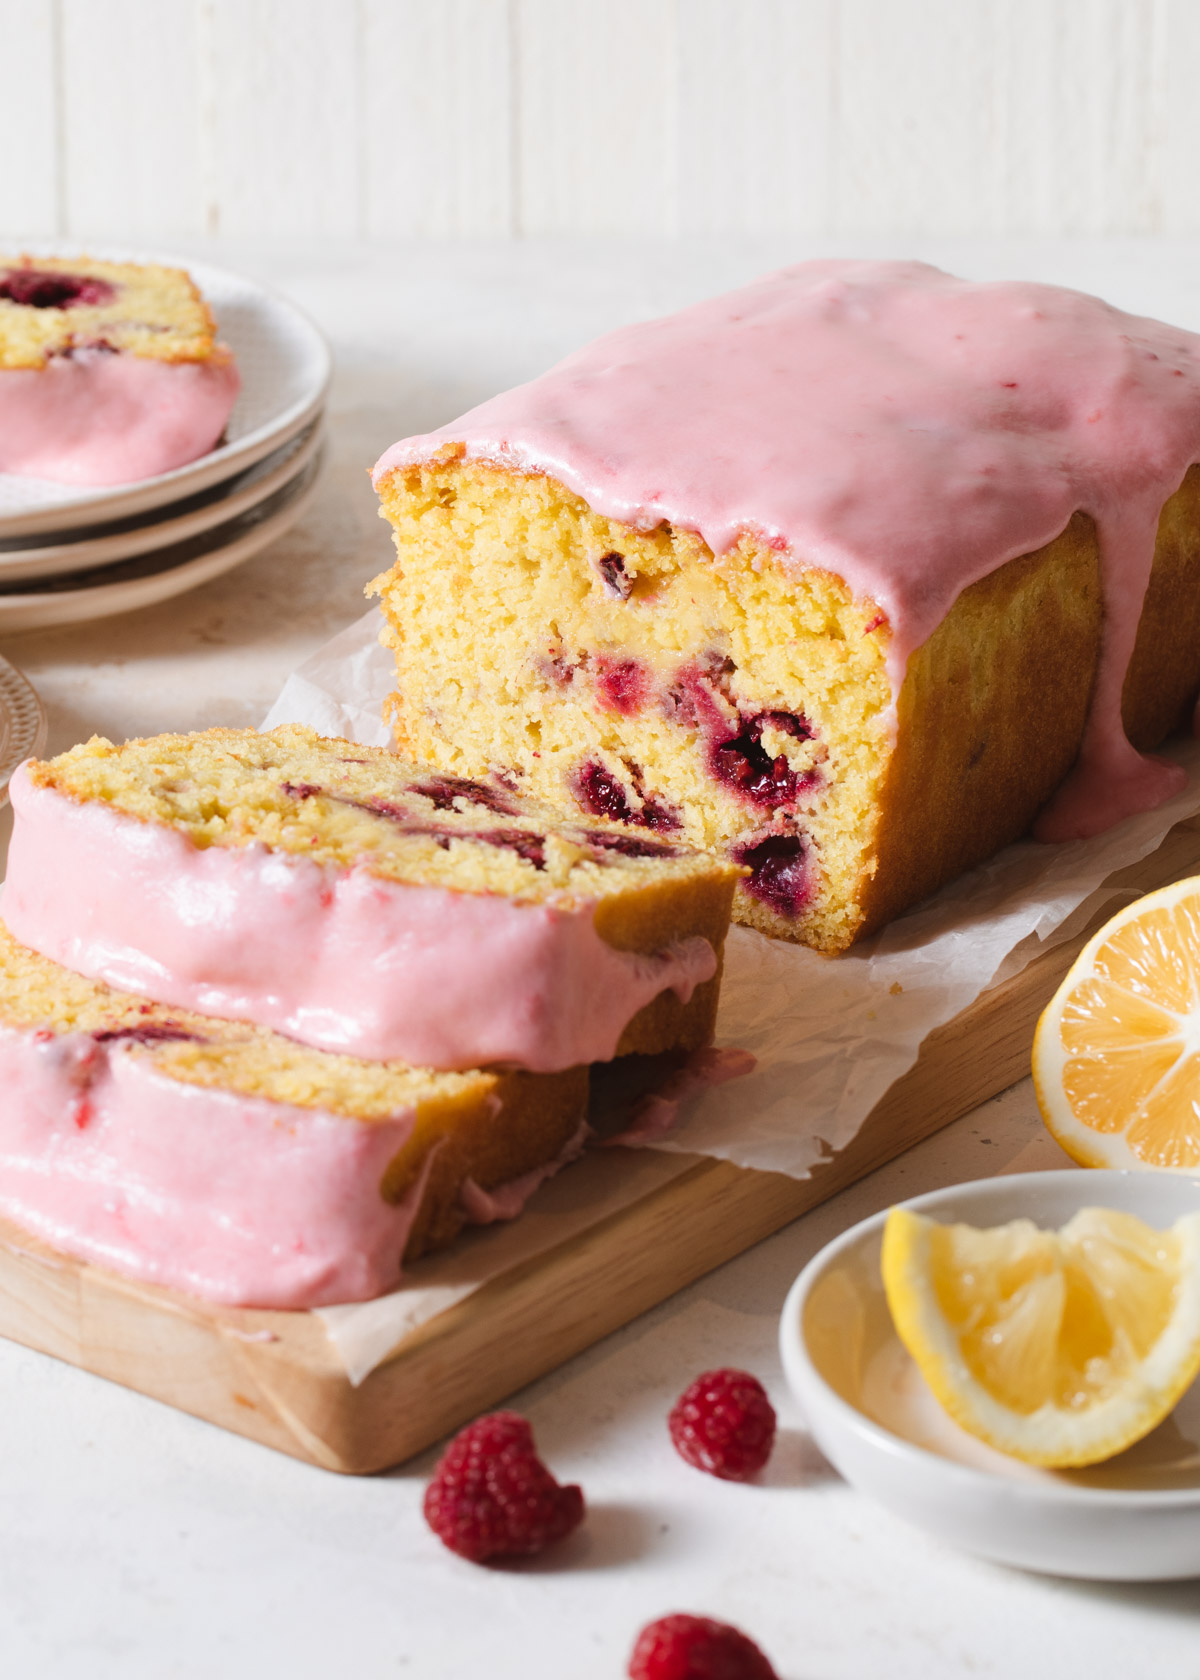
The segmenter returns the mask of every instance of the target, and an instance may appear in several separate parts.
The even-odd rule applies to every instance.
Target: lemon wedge
[[[1128,1213],[1099,1208],[1084,1208],[1059,1232],[1043,1231],[1026,1218],[991,1229],[941,1224],[898,1206],[886,1221],[882,1252],[883,1282],[897,1332],[938,1401],[959,1426],[991,1446],[1031,1464],[1064,1468],[1100,1462],[1142,1438],[1166,1416],[1200,1371],[1200,1212],[1185,1215],[1169,1231],[1156,1231]]]
[[[1041,1017],[1034,1040],[1033,1073],[1038,1100],[1047,1128],[1071,1158],[1088,1167],[1200,1169],[1200,879],[1192,878],[1153,892],[1118,913],[1084,948]]]

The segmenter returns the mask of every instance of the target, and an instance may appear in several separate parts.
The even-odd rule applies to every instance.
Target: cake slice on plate
[[[213,316],[186,271],[158,265],[104,262],[90,258],[0,256],[0,471],[80,485],[104,486],[137,481],[168,472],[208,453],[222,436],[239,390],[239,376],[229,349],[217,341]]]

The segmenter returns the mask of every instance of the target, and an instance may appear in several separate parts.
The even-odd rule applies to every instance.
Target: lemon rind
[[[1024,1416],[997,1401],[969,1370],[953,1332],[937,1308],[930,1279],[929,1249],[936,1222],[902,1207],[892,1209],[884,1230],[882,1264],[888,1302],[898,1335],[942,1408],[963,1430],[992,1447],[1029,1464],[1049,1468],[1081,1467],[1111,1458],[1144,1437],[1166,1417],[1200,1372],[1200,1212],[1183,1216],[1169,1230],[1180,1242],[1179,1295],[1168,1327],[1125,1385],[1084,1412],[1048,1404]]]
[[[1195,1176],[1200,1173],[1200,1164],[1152,1165],[1130,1148],[1125,1132],[1135,1116],[1131,1115],[1124,1130],[1103,1133],[1077,1120],[1063,1089],[1063,1071],[1067,1058],[1061,1039],[1061,1019],[1066,1000],[1076,986],[1093,975],[1096,953],[1130,923],[1141,918],[1148,910],[1173,909],[1185,898],[1200,898],[1200,877],[1187,877],[1136,899],[1106,922],[1091,938],[1074,961],[1039,1020],[1034,1036],[1031,1067],[1035,1093],[1046,1129],[1065,1152],[1081,1167],[1142,1171],[1160,1171]]]

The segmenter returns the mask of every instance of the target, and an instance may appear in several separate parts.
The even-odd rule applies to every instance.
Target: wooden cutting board
[[[346,1473],[368,1473],[398,1463],[797,1217],[1027,1074],[1035,1020],[1091,932],[1112,912],[1110,905],[1077,937],[1043,954],[926,1039],[916,1065],[886,1093],[851,1143],[800,1181],[705,1159],[620,1211],[482,1287],[405,1338],[356,1389],[318,1319],[311,1314],[229,1309],[126,1280],[63,1256],[0,1221],[0,1334],[314,1464]],[[1146,891],[1200,870],[1199,816],[1176,826],[1153,855],[1111,877],[1110,884]]]

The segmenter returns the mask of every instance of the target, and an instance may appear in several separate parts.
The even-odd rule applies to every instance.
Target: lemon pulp
[[[1086,945],[1041,1018],[1035,1038],[1033,1064],[1035,1086],[1046,1125],[1066,1152],[1085,1166],[1200,1169],[1200,881],[1190,879],[1146,896],[1120,913]]]
[[[881,1270],[896,1329],[935,1396],[959,1425],[994,1447],[1034,1464],[1065,1466],[1099,1462],[1144,1436],[1164,1418],[1200,1370],[1200,1212],[1183,1217],[1170,1231],[1156,1231],[1127,1213],[1098,1208],[1083,1209],[1059,1232],[1042,1231],[1027,1219],[991,1229],[939,1224],[907,1209],[894,1208],[885,1227]]]

